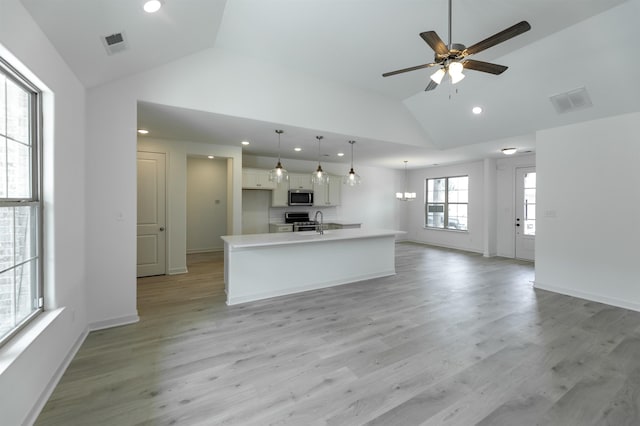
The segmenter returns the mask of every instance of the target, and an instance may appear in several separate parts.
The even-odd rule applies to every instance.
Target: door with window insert
[[[515,257],[519,259],[529,260],[533,261],[535,257],[536,210],[536,174],[535,167],[516,168],[516,202],[515,211],[516,215],[515,220]]]

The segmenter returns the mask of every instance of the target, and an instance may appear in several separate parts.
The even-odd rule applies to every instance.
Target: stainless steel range
[[[285,212],[285,223],[289,223],[293,224],[293,231],[312,231],[317,230],[317,222],[310,220],[309,213],[307,212]]]

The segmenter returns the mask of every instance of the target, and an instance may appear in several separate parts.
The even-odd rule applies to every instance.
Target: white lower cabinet
[[[269,233],[288,232],[292,232],[293,230],[293,224],[275,224],[273,223],[269,225]]]

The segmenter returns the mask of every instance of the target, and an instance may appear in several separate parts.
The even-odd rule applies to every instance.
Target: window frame
[[[462,175],[456,175],[428,178],[425,179],[424,194],[424,229],[457,232],[469,232],[468,217],[468,211],[469,201],[467,196],[467,203],[455,202],[449,203],[449,179],[463,178],[467,178],[467,190],[468,192],[469,175]],[[449,217],[449,205],[467,205],[467,225],[466,229],[454,229],[447,227],[449,226],[437,227],[432,225],[428,225],[428,211],[429,205],[436,205],[436,204],[444,206],[444,224],[448,224]],[[428,202],[428,196],[429,180],[444,180],[445,182],[445,188],[444,192],[445,198],[444,202]]]
[[[32,259],[36,259],[35,278],[37,282],[35,287],[36,295],[32,299],[37,299],[37,305],[30,314],[25,317],[3,336],[0,336],[0,348],[8,342],[28,324],[45,310],[44,299],[43,234],[43,228],[44,220],[42,194],[43,183],[42,154],[43,108],[43,94],[41,89],[34,84],[11,65],[4,58],[0,57],[0,71],[10,80],[28,93],[30,100],[30,126],[31,170],[30,174],[31,184],[31,197],[19,198],[0,198],[0,207],[25,207],[30,206],[35,207],[35,247],[36,253]],[[26,261],[13,264],[12,268],[16,267],[21,263],[26,263]]]

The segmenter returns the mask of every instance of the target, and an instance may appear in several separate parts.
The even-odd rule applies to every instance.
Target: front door
[[[137,152],[137,277],[156,275],[162,275],[166,273],[165,201],[165,153]]]
[[[516,214],[515,221],[515,258],[534,261],[535,259],[535,242],[536,220],[536,176],[535,167],[516,168],[516,203],[515,210]]]

